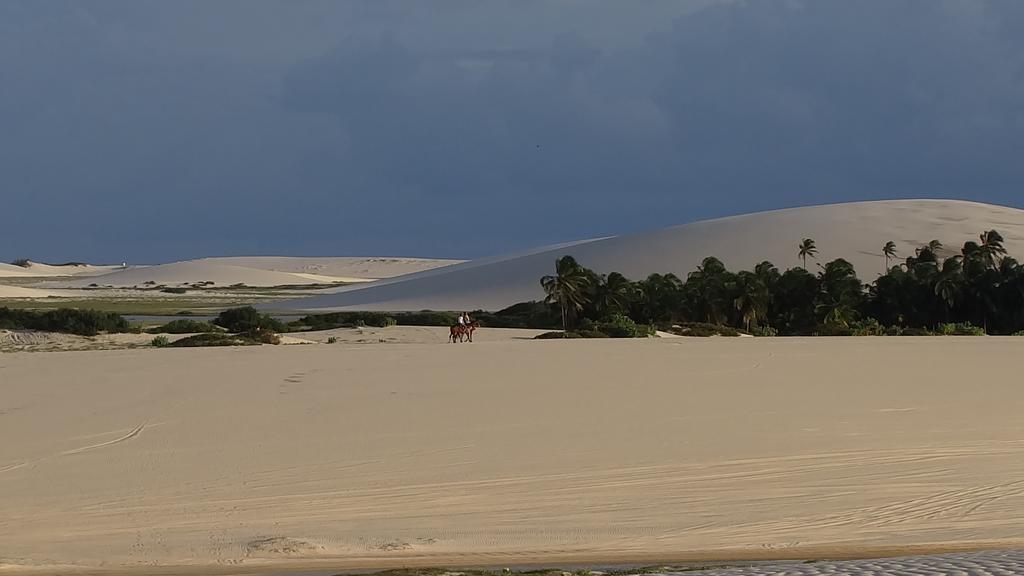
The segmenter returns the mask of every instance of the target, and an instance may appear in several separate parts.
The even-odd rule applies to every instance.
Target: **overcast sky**
[[[146,263],[229,254],[478,256],[567,240],[641,230],[717,216],[798,205],[879,198],[951,197],[1024,207],[1024,3],[1019,0],[704,0],[312,1],[217,0],[2,0],[0,9],[0,259],[78,260]]]

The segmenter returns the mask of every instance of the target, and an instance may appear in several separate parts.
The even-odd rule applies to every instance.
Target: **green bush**
[[[0,306],[0,328],[33,330],[91,336],[101,332],[114,333],[125,333],[137,331],[130,323],[118,314],[88,309],[76,309],[66,308],[44,311],[16,310]]]
[[[418,312],[399,313],[394,315],[397,324],[405,326],[451,326],[456,323],[458,314],[451,312],[442,312],[426,310]]]
[[[1024,330],[1022,330],[1012,334],[1012,336],[1024,336]]]
[[[306,316],[291,324],[293,326],[302,326],[309,330],[318,331],[339,328],[362,326],[385,327],[397,324],[396,318],[386,313],[376,312],[335,312],[331,313]]]
[[[576,339],[584,337],[577,332],[573,332],[551,331],[553,332],[548,332],[535,336],[535,339],[540,339],[544,340],[549,339]]]
[[[155,334],[183,334],[206,333],[219,332],[221,329],[217,326],[209,322],[205,322],[188,319],[177,319],[163,325],[149,329],[147,332]]]
[[[923,328],[908,327],[903,329],[899,332],[901,336],[930,336],[935,334]]]
[[[328,338],[326,342],[328,344],[334,344],[338,342],[338,340],[336,337],[332,336]]]
[[[473,311],[470,315],[483,326],[494,328],[552,329],[561,328],[560,312],[555,311],[554,307],[543,302],[530,301],[516,304],[497,312]]]
[[[152,339],[151,345],[155,347],[167,347],[170,343],[169,339],[165,336],[161,335]]]
[[[582,338],[611,338],[607,333],[597,330],[579,330],[578,332],[574,332],[574,334],[578,334]]]
[[[682,336],[703,337],[719,336],[734,337],[739,336],[739,332],[735,329],[728,326],[698,322],[685,322],[683,323],[674,325],[669,328],[670,333]]]
[[[974,326],[969,323],[948,323],[939,325],[938,333],[942,335],[971,336],[981,336],[986,335],[984,329]]]
[[[260,329],[265,329],[280,333],[287,332],[288,328],[285,324],[267,315],[262,314],[250,306],[226,310],[220,313],[214,323],[230,332],[237,333]]]
[[[243,346],[260,345],[258,342],[246,336],[234,335],[223,333],[205,333],[186,337],[182,339],[170,343],[168,347],[209,347],[232,346]]]
[[[651,332],[649,327],[636,324],[633,320],[626,316],[619,314],[615,314],[610,316],[597,325],[597,330],[613,338],[632,338],[645,337],[649,336]]]
[[[820,324],[815,331],[814,335],[819,336],[853,336],[855,332],[849,325],[845,325],[834,323]]]
[[[187,293],[187,289],[179,287],[171,287],[169,288],[162,288],[160,291],[164,293],[177,294],[183,294]]]
[[[875,318],[868,318],[864,320],[853,322],[849,326],[854,336],[882,336],[886,334],[886,328],[879,323]]]
[[[275,345],[280,344],[280,336],[274,331],[264,328],[257,328],[252,330],[247,331],[244,335],[255,342],[263,344],[270,344]]]
[[[756,326],[751,331],[752,335],[759,337],[773,337],[778,336],[778,330],[770,326]]]

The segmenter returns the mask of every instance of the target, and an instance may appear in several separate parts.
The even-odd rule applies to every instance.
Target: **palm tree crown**
[[[585,292],[590,282],[590,277],[586,269],[581,266],[570,256],[564,256],[556,261],[556,274],[545,276],[541,279],[541,284],[547,295],[548,302],[557,302],[561,309],[563,330],[567,329],[569,315],[582,309],[586,301]]]
[[[890,269],[889,268],[889,262],[897,256],[897,251],[895,243],[892,241],[888,241],[884,246],[882,251],[885,257],[886,265],[886,270]]]
[[[818,252],[814,240],[809,238],[804,238],[799,246],[798,256],[802,259],[804,268],[806,269],[806,263],[807,257],[815,258]]]

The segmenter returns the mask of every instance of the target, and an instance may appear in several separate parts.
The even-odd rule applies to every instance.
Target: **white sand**
[[[0,565],[61,565],[152,573],[156,564],[195,572],[420,565],[517,565],[525,563],[648,563],[708,559],[841,557],[1024,545],[1019,526],[1024,513],[1024,395],[1013,362],[1024,342],[1018,338],[677,339],[625,341],[526,341],[484,328],[476,344],[445,345],[443,329],[423,329],[423,343],[310,345],[249,348],[0,354]]]
[[[994,551],[986,552],[904,557],[880,559],[830,562],[761,564],[755,566],[680,572],[657,572],[647,576],[811,576],[828,575],[873,576],[1004,576],[1024,574],[1024,551]]]
[[[208,258],[203,261],[267,270],[363,280],[372,280],[394,277],[461,263],[457,260],[393,257],[294,257],[250,256],[248,257],[228,257]]]
[[[65,297],[73,295],[73,293],[66,291],[43,289],[19,286],[4,285],[0,283],[0,299],[35,299],[53,297]]]
[[[808,263],[813,272],[816,263],[841,257],[853,262],[862,280],[870,281],[885,270],[885,260],[880,251],[887,240],[894,240],[903,259],[931,239],[938,239],[956,251],[966,240],[977,240],[982,230],[1000,230],[1010,253],[1024,259],[1024,210],[969,202],[946,200],[908,200],[840,204],[774,211],[694,223],[635,235],[608,238],[504,257],[489,258],[366,286],[339,289],[336,293],[282,303],[277,308],[310,310],[327,309],[420,310],[499,309],[510,304],[544,297],[538,279],[553,272],[555,258],[571,253],[582,264],[603,273],[618,271],[636,280],[655,272],[673,272],[683,278],[707,256],[715,255],[733,269],[749,268],[763,260],[770,260],[782,270],[798,265],[797,246],[804,237],[814,238],[820,251],[817,259]]]
[[[83,288],[95,283],[100,286],[129,287],[142,286],[149,282],[170,287],[211,281],[215,286],[228,286],[242,284],[253,287],[364,282],[408,271],[418,271],[445,265],[452,261],[390,258],[300,258],[278,257],[232,257],[228,258],[212,258],[133,268],[103,275],[46,284],[55,287]]]
[[[28,270],[22,267],[0,262],[0,278],[14,278],[29,277],[34,276]]]
[[[56,266],[34,262],[30,262],[27,267],[18,266],[4,263],[0,263],[0,277],[41,277],[39,278],[66,276],[87,276],[105,274],[120,268],[119,266],[72,265],[66,266]]]

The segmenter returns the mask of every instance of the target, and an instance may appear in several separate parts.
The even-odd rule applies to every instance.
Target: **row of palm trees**
[[[557,259],[555,273],[540,280],[550,304],[557,306],[565,330],[584,317],[596,321],[613,314],[626,314],[636,322],[653,324],[683,321],[697,321],[728,325],[750,331],[769,331],[784,334],[813,334],[828,328],[830,332],[873,320],[882,325],[929,329],[944,323],[961,322],[983,327],[991,333],[1013,333],[1024,330],[1024,267],[1006,253],[1000,233],[990,229],[945,258],[942,243],[934,239],[900,262],[895,243],[890,240],[881,247],[887,271],[870,284],[861,283],[852,264],[841,258],[820,265],[817,273],[808,272],[807,259],[816,259],[819,252],[814,240],[806,237],[799,243],[797,255],[803,265],[782,272],[770,262],[762,262],[750,270],[730,272],[718,258],[708,257],[684,281],[673,274],[652,274],[643,280],[633,281],[616,272],[604,276],[584,267],[569,256]]]

